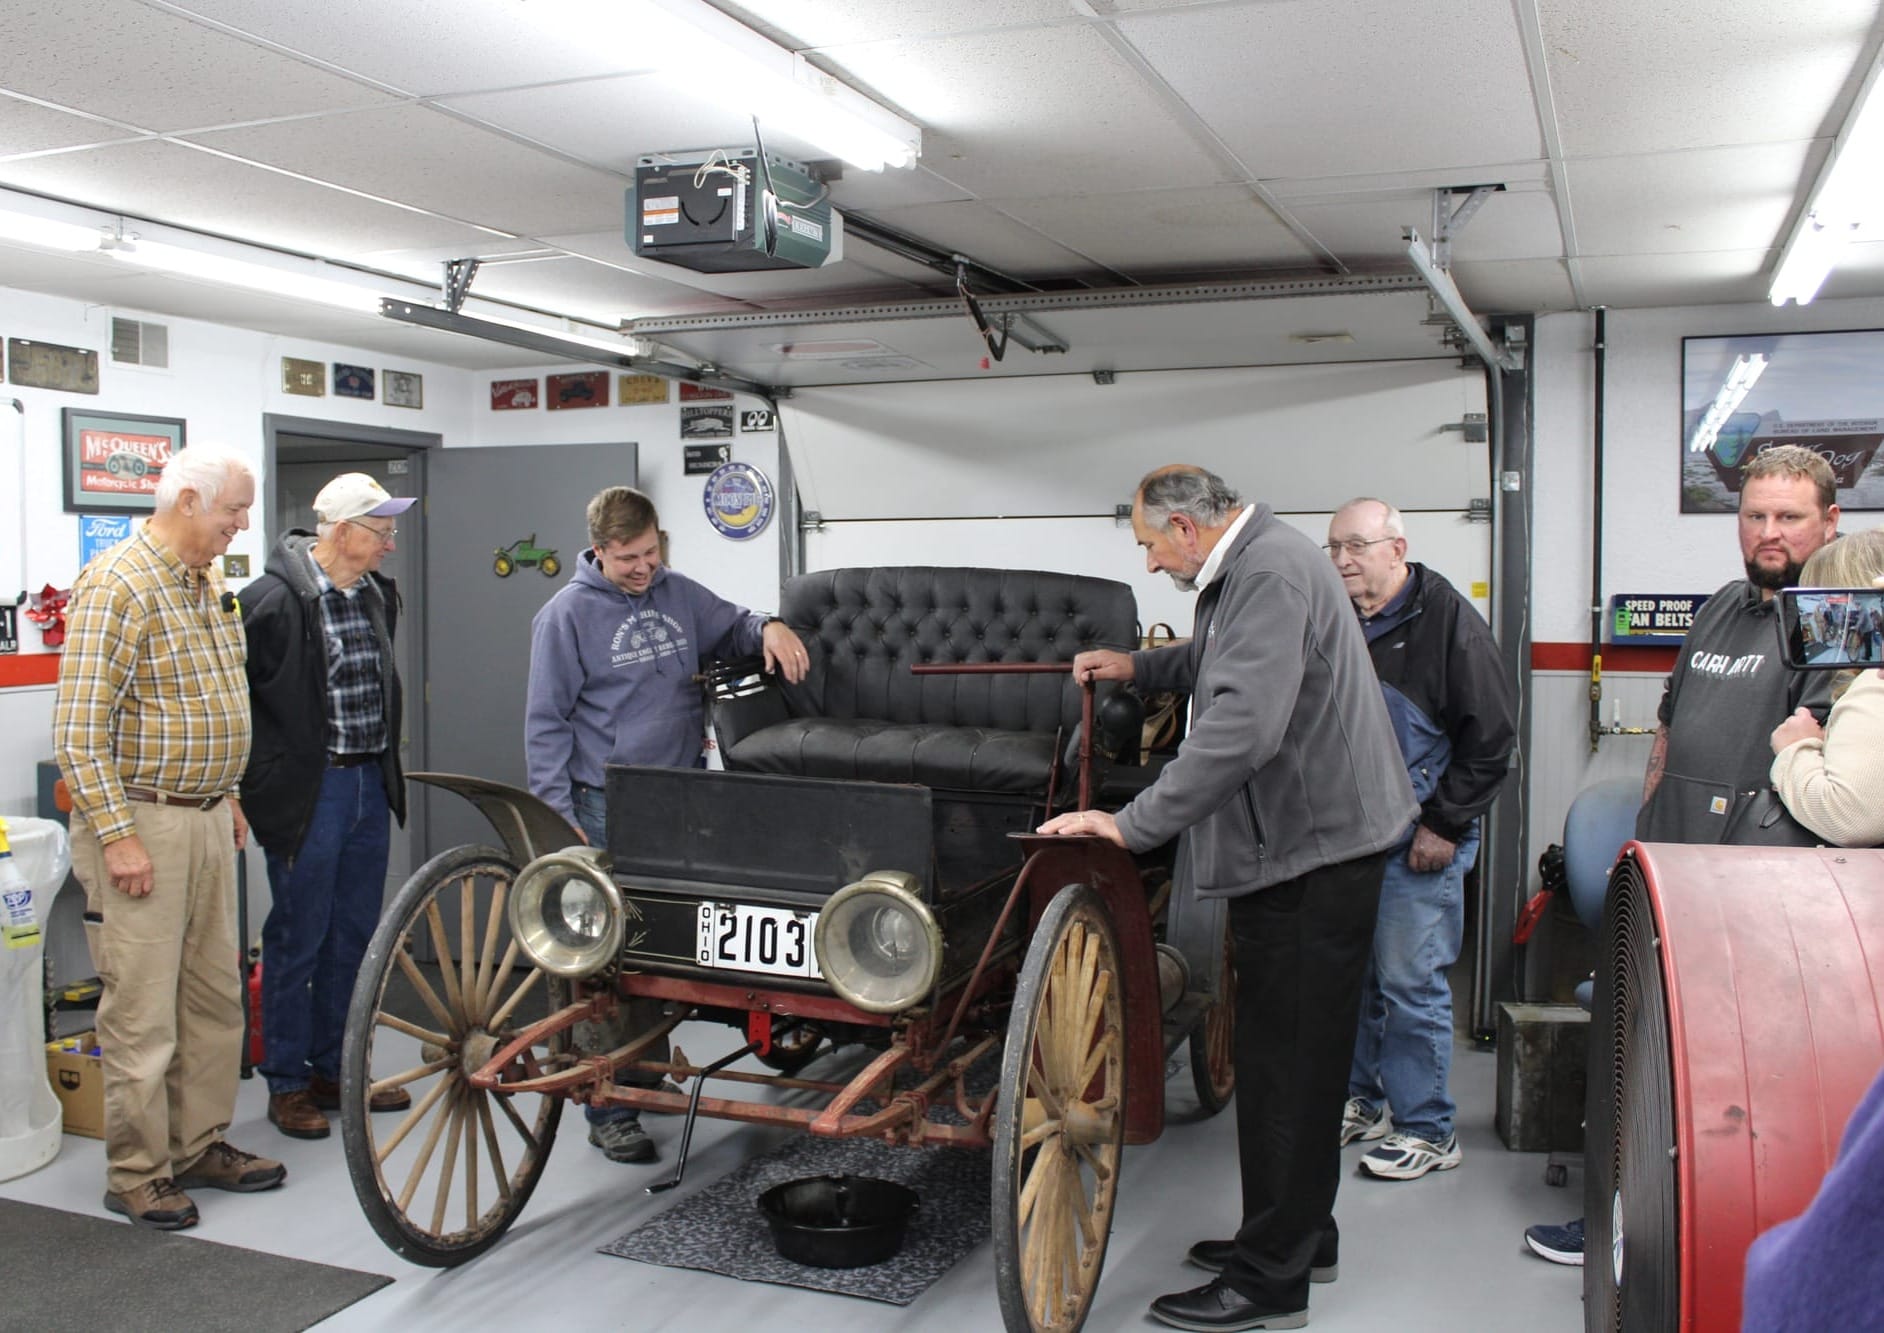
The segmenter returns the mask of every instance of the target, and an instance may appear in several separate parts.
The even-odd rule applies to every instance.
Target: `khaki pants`
[[[241,980],[235,927],[233,822],[227,802],[210,811],[142,804],[132,806],[139,836],[155,868],[151,894],[133,899],[111,885],[100,844],[87,821],[75,813],[71,821],[73,868],[86,892],[88,942],[103,988],[96,1021],[102,1054],[108,1190],[120,1193],[186,1168],[223,1134],[232,1116],[239,1072],[242,1031]]]

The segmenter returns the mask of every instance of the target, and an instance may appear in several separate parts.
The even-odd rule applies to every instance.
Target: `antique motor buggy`
[[[1198,1098],[1213,1113],[1232,1095],[1231,976],[1221,918],[1191,907],[1187,933],[1172,930],[1173,849],[1135,857],[1099,838],[1034,836],[1047,810],[1122,803],[1134,780],[1103,755],[1137,756],[1142,709],[1127,689],[1076,684],[1068,666],[1080,649],[1135,642],[1135,602],[1125,584],[1060,574],[914,567],[825,571],[787,581],[780,613],[809,647],[811,673],[796,687],[759,677],[752,662],[708,673],[712,721],[727,771],[610,767],[607,778],[609,847],[590,849],[558,814],[526,793],[473,778],[413,775],[466,796],[491,820],[501,847],[457,847],[430,860],[396,896],[370,946],[353,998],[344,1051],[342,1117],[349,1168],[368,1220],[395,1251],[417,1263],[453,1266],[491,1246],[523,1208],[542,1171],[565,1099],[683,1115],[677,1183],[696,1114],[904,1144],[992,1145],[992,1224],[1000,1308],[1009,1329],[1078,1329],[1088,1312],[1107,1246],[1123,1146],[1161,1133],[1166,1055],[1187,1041]],[[728,1023],[740,1033],[703,1065],[665,1044],[676,1024],[702,1020]],[[367,1116],[369,1094],[398,1086],[414,1095],[404,1116]],[[827,1043],[853,1057],[829,1080],[798,1076]],[[999,1064],[993,1088],[970,1071]]]

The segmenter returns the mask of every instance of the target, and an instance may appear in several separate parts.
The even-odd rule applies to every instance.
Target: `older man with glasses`
[[[242,788],[255,836],[265,850],[273,902],[263,928],[262,1071],[270,1089],[268,1117],[287,1136],[317,1140],[331,1133],[324,1112],[338,1108],[339,1057],[348,1002],[361,959],[381,911],[390,839],[389,814],[405,819],[404,778],[399,756],[402,696],[392,648],[400,603],[395,583],[378,569],[396,543],[395,518],[415,502],[393,497],[365,473],[347,473],[332,480],[314,499],[317,532],[293,529],[276,542],[263,575],[243,594],[254,742]],[[392,1088],[371,1097],[375,1111],[404,1109],[410,1094]]]
[[[1361,1167],[1375,1177],[1407,1181],[1461,1163],[1448,1084],[1453,1035],[1448,970],[1458,957],[1463,933],[1463,880],[1477,857],[1480,818],[1503,784],[1515,742],[1514,709],[1498,648],[1486,623],[1448,581],[1431,569],[1408,559],[1404,522],[1395,506],[1365,497],[1345,504],[1331,519],[1327,549],[1358,616],[1421,812],[1387,862],[1362,1005],[1340,1142],[1383,1140],[1362,1157]]]

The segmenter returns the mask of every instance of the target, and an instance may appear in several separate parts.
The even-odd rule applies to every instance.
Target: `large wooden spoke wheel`
[[[1235,1018],[1236,976],[1233,940],[1226,922],[1224,934],[1224,955],[1216,997],[1192,1031],[1189,1042],[1189,1059],[1195,1090],[1201,1107],[1207,1114],[1214,1115],[1226,1106],[1235,1093]]]
[[[506,925],[506,898],[518,870],[503,852],[468,845],[444,852],[421,867],[398,893],[370,942],[351,1000],[343,1049],[341,1120],[348,1171],[367,1219],[391,1249],[414,1263],[443,1268],[465,1262],[491,1246],[519,1214],[542,1174],[563,1106],[561,1097],[486,1091],[471,1087],[467,1078],[546,1006],[563,1003],[564,987],[522,959]],[[560,1036],[555,1047],[532,1048],[506,1072],[520,1078],[544,1071],[568,1048]],[[412,1102],[405,1111],[368,1114],[369,1096],[392,1089],[406,1089]]]
[[[1037,927],[1021,970],[1004,1048],[994,1146],[992,1221],[999,1299],[1007,1330],[1038,1332],[1080,1329],[1088,1314],[1103,1264],[1115,1204],[1123,1138],[1125,1085],[1123,988],[1114,933],[1099,896],[1084,886],[1071,886],[1053,898]]]

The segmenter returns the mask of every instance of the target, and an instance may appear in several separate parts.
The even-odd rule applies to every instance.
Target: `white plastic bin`
[[[48,1081],[45,1036],[43,933],[53,900],[70,870],[70,846],[66,829],[56,821],[25,817],[0,818],[19,878],[5,876],[4,899],[0,899],[0,1179],[10,1179],[37,1169],[57,1156],[61,1143],[62,1108]],[[29,921],[39,934],[23,928]]]

